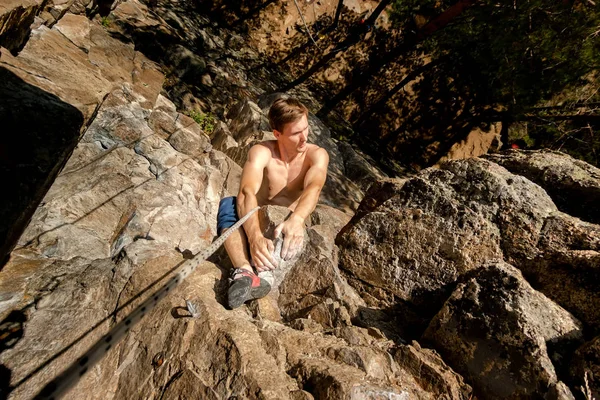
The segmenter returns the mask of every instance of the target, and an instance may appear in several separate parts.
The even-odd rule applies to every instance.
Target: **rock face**
[[[551,151],[509,151],[502,154],[489,155],[485,158],[503,166],[511,172],[524,176],[541,186],[546,190],[560,210],[571,215],[596,224],[600,223],[600,179],[600,169],[563,153]]]
[[[7,177],[7,196],[3,197],[2,211],[6,213],[4,220],[8,222],[2,229],[2,258],[12,248],[40,200],[74,148],[83,127],[87,125],[113,84],[129,84],[129,91],[136,93],[136,100],[147,106],[154,103],[162,85],[164,77],[157,70],[155,65],[130,46],[111,38],[96,24],[83,17],[68,14],[52,29],[43,26],[33,31],[30,40],[16,58],[7,51],[2,51],[0,57],[0,70],[3,78],[0,82],[0,91],[4,100],[0,112],[3,121],[2,154],[2,171]]]
[[[444,358],[462,374],[469,377],[476,391],[487,398],[543,398],[550,388],[559,384],[551,356],[559,363],[564,351],[582,338],[581,324],[571,315],[529,285],[518,270],[508,264],[500,262],[486,265],[461,282],[429,326],[424,335],[425,340],[433,342]]]
[[[370,304],[388,308],[398,298],[410,306],[406,313],[417,307],[417,315],[435,313],[437,301],[444,301],[448,288],[461,275],[489,260],[503,259],[522,270],[535,287],[570,311],[583,322],[597,329],[599,315],[595,309],[599,299],[589,277],[597,274],[598,244],[598,227],[578,220],[560,212],[543,189],[525,178],[511,173],[496,164],[483,160],[471,159],[445,163],[438,169],[429,169],[402,184],[376,185],[350,224],[337,239],[340,249],[341,266],[353,279],[353,285],[372,294],[375,286],[379,295],[372,298]]]
[[[209,137],[160,92],[164,77],[158,66],[127,45],[110,38],[101,26],[80,16],[59,14],[60,19],[53,28],[39,27],[18,57],[4,52],[0,60],[7,79],[2,82],[4,92],[26,94],[43,106],[31,121],[38,130],[49,118],[61,119],[68,136],[57,145],[62,158],[49,160],[47,168],[58,176],[44,175],[44,186],[35,190],[42,198],[0,276],[0,318],[10,334],[3,337],[0,361],[3,373],[2,390],[11,398],[32,398],[44,385],[72,362],[168,278],[172,268],[206,247],[214,237],[218,200],[238,192],[241,167],[225,154],[212,149]],[[107,350],[101,361],[79,380],[65,398],[228,398],[295,399],[328,398],[351,399],[375,397],[433,399],[467,399],[472,389],[432,351],[390,341],[375,328],[353,327],[351,318],[365,303],[344,280],[338,268],[334,237],[350,217],[345,212],[321,204],[308,222],[306,249],[297,261],[278,270],[276,290],[267,299],[230,312],[223,307],[228,272],[209,260],[134,327],[121,343]],[[272,227],[286,216],[286,210],[263,210],[264,227]],[[139,3],[129,2],[119,5],[119,15],[144,10]],[[418,363],[425,363],[434,383],[415,376]],[[193,319],[185,308],[185,300],[190,300],[198,312]],[[339,181],[352,185],[338,168]],[[20,114],[13,115],[15,122],[27,119]],[[329,141],[323,128],[318,136]],[[46,124],[51,133],[60,127]],[[24,98],[14,95],[14,105]],[[332,165],[344,165],[340,157]],[[178,63],[185,64],[185,51]]]
[[[333,140],[327,127],[311,113],[311,141],[327,149],[331,158],[329,177],[319,205],[306,223],[305,248],[296,260],[281,264],[275,273],[274,290],[266,297],[229,312],[225,307],[228,267],[222,252],[202,261],[198,269],[170,293],[79,379],[65,398],[114,399],[146,398],[271,399],[444,399],[497,398],[508,394],[536,397],[535,387],[548,398],[572,398],[564,382],[573,341],[597,335],[600,318],[597,277],[600,236],[598,226],[561,213],[541,187],[487,160],[469,160],[448,163],[407,180],[385,179],[351,148]],[[268,95],[276,87],[253,68],[262,61],[241,36],[211,25],[191,2],[107,2],[62,0],[43,3],[20,2],[0,11],[0,39],[27,36],[30,15],[39,13],[38,25],[19,54],[1,51],[0,69],[0,117],[9,129],[0,149],[2,171],[17,181],[7,205],[26,201],[25,211],[0,207],[17,221],[6,249],[15,245],[0,275],[0,398],[29,399],[69,365],[171,277],[180,265],[208,246],[214,238],[219,199],[238,193],[241,168],[251,144],[270,138],[264,113],[279,94]],[[570,385],[581,376],[580,367],[595,371],[594,341],[575,355]],[[290,214],[284,207],[264,207],[259,215],[267,235]],[[222,119],[211,133],[186,115],[199,110],[210,111]],[[95,8],[113,9],[106,19],[91,21],[80,14]],[[429,325],[425,336],[436,350],[424,348],[414,340]],[[509,372],[519,380],[499,385]],[[25,173],[40,169],[34,180],[24,179]],[[308,93],[299,92],[308,105],[315,106]],[[499,262],[502,258],[524,272]]]

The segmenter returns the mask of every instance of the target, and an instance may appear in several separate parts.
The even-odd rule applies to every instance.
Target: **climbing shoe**
[[[258,299],[267,295],[271,289],[271,285],[265,280],[260,278],[251,271],[239,268],[232,270],[230,278],[230,284],[228,292],[228,304],[231,310],[240,306],[249,300]]]

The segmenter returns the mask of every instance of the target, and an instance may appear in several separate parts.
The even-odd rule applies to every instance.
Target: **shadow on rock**
[[[4,265],[10,252],[29,221],[38,205],[76,145],[83,122],[83,115],[74,107],[64,102],[57,97],[25,82],[8,70],[0,67],[0,96],[3,100],[0,106],[0,118],[3,134],[0,140],[0,172],[4,179],[2,200],[0,200],[0,218],[3,222],[0,232],[0,265]]]

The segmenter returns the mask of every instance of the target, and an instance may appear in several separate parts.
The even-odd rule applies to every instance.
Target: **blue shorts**
[[[239,220],[237,212],[236,197],[234,196],[223,198],[220,202],[218,211],[217,222],[217,234],[220,236],[223,230],[232,226]]]

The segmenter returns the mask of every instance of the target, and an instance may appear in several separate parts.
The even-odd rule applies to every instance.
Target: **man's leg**
[[[248,248],[248,242],[244,231],[242,227],[230,235],[224,244],[227,253],[232,263],[234,270],[239,268],[253,271],[251,266]],[[226,232],[229,228],[225,228],[222,232]]]
[[[248,249],[248,241],[243,228],[240,228],[229,236],[224,245],[233,266],[231,277],[231,283],[228,292],[228,304],[231,309],[236,308],[242,305],[245,301],[263,297],[269,292],[271,288],[268,282],[258,277],[254,272],[250,262],[250,257]],[[228,229],[238,220],[236,206],[236,201],[235,197],[229,197],[221,200],[219,207],[217,229],[220,234]]]

